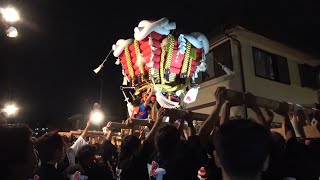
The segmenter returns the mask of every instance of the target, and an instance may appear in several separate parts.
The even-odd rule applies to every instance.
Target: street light
[[[15,104],[7,104],[2,110],[6,115],[8,117],[16,115],[19,109]]]
[[[12,26],[10,26],[10,24],[20,20],[20,16],[18,11],[15,8],[11,7],[1,8],[0,6],[0,16],[2,17],[3,21],[4,24],[6,29],[5,31],[7,36],[11,38],[14,38],[18,36],[18,32],[16,28]]]
[[[0,9],[0,13],[1,13],[4,20],[8,22],[15,22],[19,20],[20,20],[20,16],[18,12],[15,8],[11,7],[6,7],[8,8],[2,8]]]
[[[9,27],[6,31],[7,36],[11,38],[14,38],[18,36],[18,32],[16,28],[11,26],[12,27]]]
[[[104,115],[102,111],[101,112],[101,108],[100,104],[96,103],[94,103],[93,109],[90,114],[90,121],[95,125],[99,125],[103,122],[104,118]]]
[[[102,111],[98,110],[93,110],[90,115],[90,121],[95,125],[100,125],[104,119],[104,115]]]

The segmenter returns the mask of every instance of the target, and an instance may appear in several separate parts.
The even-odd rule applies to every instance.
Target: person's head
[[[136,97],[133,101],[133,106],[138,107],[136,106],[140,106],[142,98],[140,97]]]
[[[320,108],[320,107],[318,108],[317,109],[317,110],[313,112],[312,117],[313,115],[313,119],[314,118],[318,121],[320,121],[320,110],[319,112]],[[311,117],[311,119],[312,119],[312,118]]]
[[[65,144],[67,147],[68,149],[72,144],[71,136],[69,137],[64,135],[63,137],[62,135],[63,141],[64,139]],[[70,146],[70,144],[71,144],[71,145]]]
[[[35,152],[33,146],[33,142],[31,138],[32,133],[30,129],[24,125],[0,125],[0,143],[2,147],[0,149],[0,159],[1,179],[9,180],[10,179],[25,180],[29,176],[33,174],[36,166],[36,157]]]
[[[271,131],[271,139],[272,137],[271,144],[269,163],[269,166],[266,172],[265,170],[262,174],[263,179],[283,179],[283,167],[285,166],[285,162],[284,158],[285,148],[286,142],[284,138],[280,133]]]
[[[272,148],[274,152],[281,154],[283,154],[285,150],[286,141],[282,135],[280,133],[276,132],[271,132],[272,142]]]
[[[148,93],[144,93],[146,94],[143,94],[143,99],[142,97],[143,101],[146,101],[147,97],[148,99],[149,94]]]
[[[117,157],[117,148],[109,142],[105,141],[104,141],[101,146],[101,155],[104,162],[105,164],[108,161],[110,161]]]
[[[174,151],[180,139],[180,134],[177,128],[173,125],[169,124],[165,124],[164,126],[160,127],[156,134],[155,138],[155,142],[157,151],[161,154],[169,154],[174,153]]]
[[[89,144],[88,144],[86,145],[85,145],[79,149],[76,156],[77,160],[82,167],[85,168],[90,166],[94,164],[95,162],[96,157],[95,157],[97,153],[97,146]]]
[[[264,127],[257,123],[249,119],[238,118],[240,119],[231,120],[224,123],[220,127],[214,136],[214,143],[215,149],[214,153],[216,165],[221,168],[223,173],[224,177],[234,178],[249,179],[253,179],[260,176],[261,172],[266,170],[268,166],[269,157],[270,151],[270,141],[271,143],[270,133]]]
[[[57,163],[64,159],[65,151],[65,143],[63,138],[59,135],[57,131],[53,131],[43,135],[37,139],[36,148],[37,149],[39,153],[39,157],[42,163]]]
[[[133,135],[128,135],[123,138],[121,143],[120,154],[119,159],[122,160],[127,158],[131,156],[139,147],[141,143],[140,139],[137,137]]]

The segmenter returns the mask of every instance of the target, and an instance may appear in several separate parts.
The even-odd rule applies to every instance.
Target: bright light
[[[10,22],[15,22],[21,19],[20,18],[18,11],[14,8],[10,7],[5,8],[1,9],[1,12],[3,17],[5,21]]]
[[[18,111],[18,107],[17,106],[13,104],[9,104],[8,106],[7,104],[3,110],[3,112],[5,112],[7,116],[12,116],[16,115]]]
[[[99,110],[95,110],[91,112],[90,116],[90,120],[92,123],[96,125],[100,125],[104,119],[104,113],[103,115],[102,111]]]
[[[11,26],[11,27],[6,30],[7,36],[11,38],[14,38],[18,36],[18,32],[16,28]]]

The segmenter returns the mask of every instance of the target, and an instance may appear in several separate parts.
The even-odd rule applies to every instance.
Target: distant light
[[[20,16],[18,12],[15,8],[11,7],[7,7],[7,8],[0,9],[2,15],[4,20],[8,22],[15,22],[19,20],[20,20]]]
[[[95,110],[91,112],[90,116],[90,120],[93,124],[98,125],[100,125],[104,119],[104,115],[102,111],[98,110]]]
[[[8,37],[13,38],[17,37],[18,36],[18,32],[16,28],[11,26],[11,27],[6,30],[6,33]]]
[[[18,111],[18,107],[17,106],[13,104],[9,104],[8,106],[7,104],[3,110],[3,112],[5,112],[7,116],[12,116],[16,115]]]

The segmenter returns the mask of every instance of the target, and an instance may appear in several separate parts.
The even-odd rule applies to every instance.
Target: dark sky
[[[237,23],[268,36],[317,55],[320,27],[320,5],[316,2],[284,0],[280,1],[265,0],[261,1],[217,0],[195,0],[188,2],[180,1],[126,1],[92,0],[88,1],[74,0],[20,0],[18,1],[0,1],[2,4],[13,4],[19,9],[23,20],[17,25],[20,35],[18,39],[8,39],[2,35],[0,43],[0,102],[2,106],[9,98],[18,103],[22,109],[16,120],[30,123],[33,127],[38,122],[58,127],[62,127],[67,118],[74,114],[83,113],[88,113],[94,102],[99,102],[100,82],[100,77],[91,71],[98,66],[108,53],[113,43],[122,38],[133,38],[133,29],[142,19],[158,19],[165,16],[171,21],[176,21],[179,31],[186,33],[196,31],[207,33],[212,29],[219,28],[221,24]],[[116,120],[124,119],[126,115],[126,106],[119,88],[122,82],[120,66],[115,66],[115,57],[111,55],[102,72],[103,82],[103,107],[106,112],[107,119]]]

